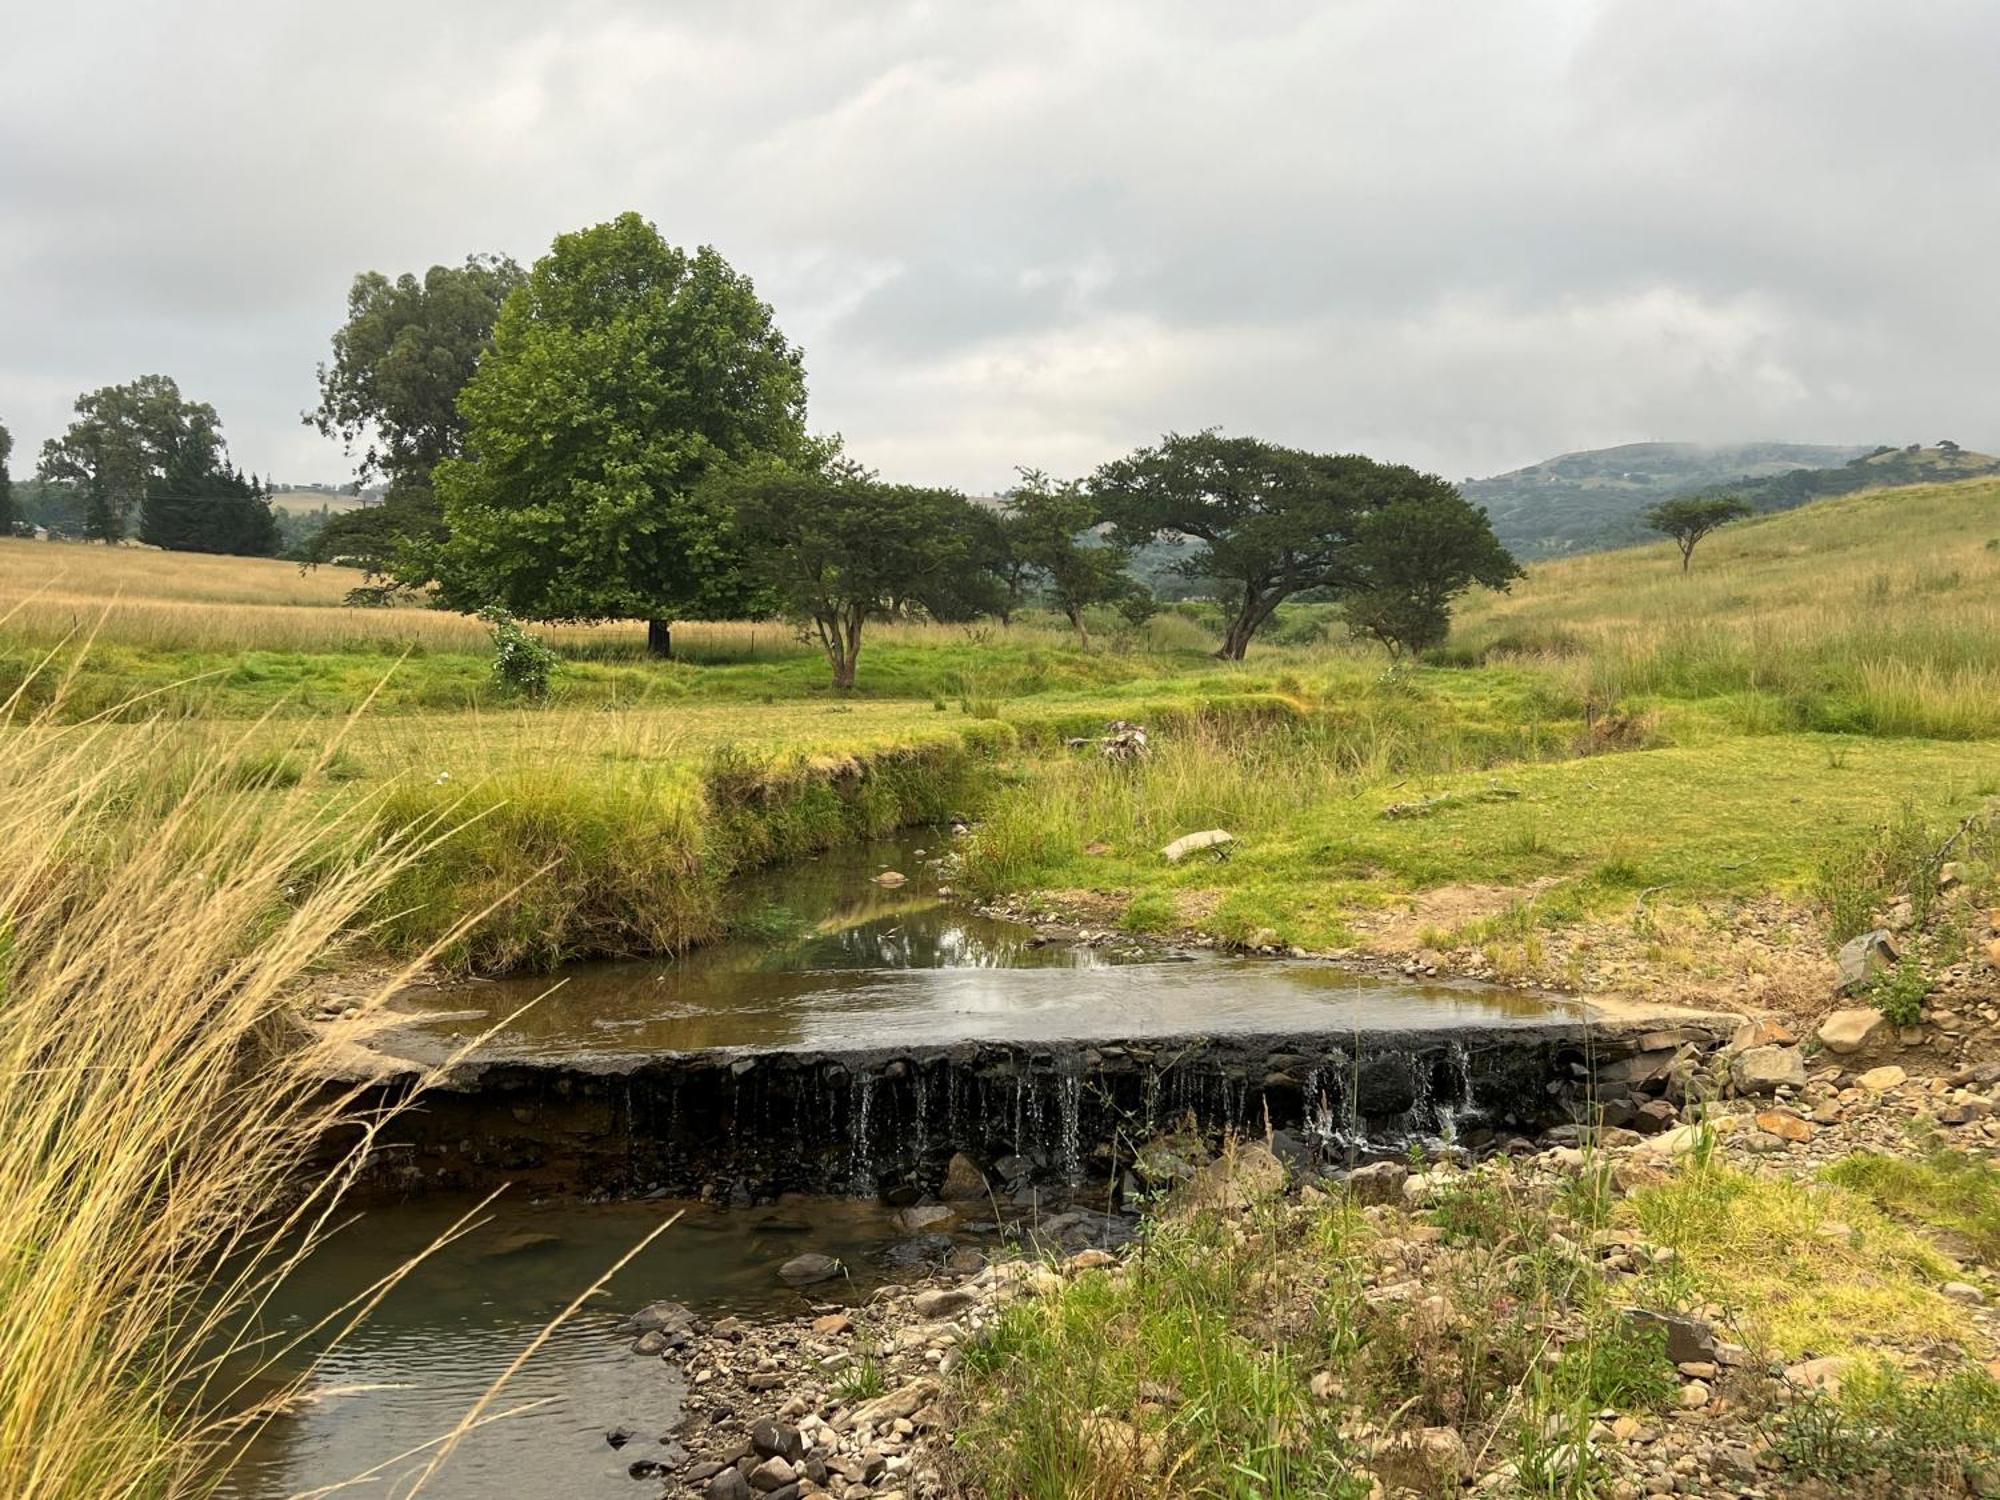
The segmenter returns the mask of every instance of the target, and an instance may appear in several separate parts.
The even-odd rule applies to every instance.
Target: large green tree
[[[1005,497],[1003,515],[1009,555],[1067,619],[1085,650],[1090,643],[1084,612],[1090,606],[1124,599],[1138,587],[1127,572],[1130,550],[1114,542],[1093,540],[1091,534],[1099,519],[1095,502],[1081,483],[1055,480],[1038,470],[1021,470],[1020,481]]]
[[[4,425],[0,423],[0,537],[12,536],[16,523],[16,515],[13,503],[12,486],[9,465],[13,444],[12,436]]]
[[[45,442],[38,467],[41,478],[76,482],[85,494],[85,537],[110,543],[123,540],[149,486],[160,476],[167,454],[177,444],[199,434],[214,434],[220,425],[212,405],[184,400],[174,379],[149,374],[125,385],[107,386],[80,396],[75,404],[75,419],[62,436]]]
[[[653,650],[667,651],[669,620],[741,612],[750,602],[750,581],[731,530],[728,506],[705,480],[722,469],[771,456],[790,459],[804,451],[805,382],[802,361],[749,281],[708,246],[690,253],[667,244],[649,222],[630,212],[613,221],[559,237],[500,312],[492,345],[459,397],[466,451],[437,465],[433,476],[448,535],[433,557],[443,602],[470,609],[496,604],[535,620],[646,619]]]
[[[780,614],[798,623],[825,653],[836,689],[853,686],[865,627],[870,619],[917,613],[940,619],[964,618],[992,607],[991,581],[982,576],[977,508],[957,491],[887,483],[851,462],[837,461],[808,466],[760,465],[738,473],[716,489],[729,497],[753,584]]]
[[[1353,558],[1354,576],[1342,608],[1351,632],[1382,642],[1394,659],[1442,644],[1449,633],[1451,603],[1474,584],[1504,590],[1522,573],[1516,561],[1495,536],[1484,509],[1473,506],[1449,486],[1419,489],[1368,513],[1357,529]]]
[[[277,552],[281,533],[264,485],[232,464],[219,437],[213,430],[197,429],[174,437],[162,459],[161,472],[150,482],[140,512],[139,539],[168,550],[270,557]]]
[[[348,293],[347,319],[332,337],[333,358],[319,367],[320,404],[303,416],[307,424],[359,451],[360,477],[387,480],[383,502],[333,516],[307,546],[311,560],[353,562],[381,577],[405,565],[422,570],[410,555],[443,540],[444,522],[432,489],[431,470],[463,449],[465,423],[457,399],[490,343],[501,305],[526,276],[517,263],[504,256],[472,255],[460,266],[433,265],[421,278],[407,272],[395,278],[373,271],[357,275]]]

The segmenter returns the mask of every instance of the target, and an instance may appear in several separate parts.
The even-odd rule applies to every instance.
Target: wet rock
[[[1417,1096],[1416,1078],[1409,1059],[1398,1054],[1383,1054],[1363,1060],[1354,1071],[1355,1106],[1362,1115],[1373,1118],[1403,1114],[1415,1104]]]
[[[891,1266],[907,1268],[928,1264],[942,1264],[955,1248],[950,1236],[940,1233],[927,1233],[900,1241],[888,1248],[883,1254],[884,1261]]]
[[[683,1332],[691,1328],[696,1319],[690,1310],[678,1302],[662,1300],[648,1304],[621,1321],[615,1331],[621,1334],[636,1334],[654,1331]]]
[[[1803,1088],[1807,1082],[1807,1073],[1802,1056],[1796,1047],[1769,1045],[1747,1049],[1737,1054],[1731,1064],[1731,1078],[1739,1092],[1750,1094],[1768,1094],[1780,1087]]]
[[[919,1233],[939,1224],[948,1222],[955,1217],[955,1211],[945,1204],[911,1206],[898,1210],[893,1217],[893,1221],[899,1229],[907,1233]]]
[[[873,878],[873,883],[886,889],[894,889],[907,884],[908,877],[900,872],[892,870],[886,870]]]
[[[1851,1054],[1884,1044],[1890,1039],[1893,1029],[1887,1018],[1874,1007],[1852,1007],[1834,1010],[1822,1021],[1816,1033],[1819,1041],[1830,1052],[1841,1055]]]
[[[621,1426],[609,1430],[604,1434],[608,1445],[615,1450],[624,1447],[635,1435],[631,1430]]]
[[[939,1197],[947,1202],[959,1202],[985,1199],[990,1195],[986,1178],[972,1158],[962,1151],[953,1155],[948,1165],[944,1181],[939,1191]]]
[[[1889,929],[1877,928],[1851,939],[1841,947],[1836,958],[1840,987],[1845,990],[1855,988],[1895,965],[1900,960],[1900,954]]]
[[[808,1251],[785,1262],[779,1269],[778,1276],[789,1284],[800,1286],[814,1284],[835,1278],[843,1273],[844,1268],[841,1262],[831,1256]]]

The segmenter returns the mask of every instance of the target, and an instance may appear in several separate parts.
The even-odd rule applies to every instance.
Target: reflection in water
[[[402,1007],[433,1018],[412,1028],[393,1048],[422,1058],[514,1011],[527,1009],[486,1047],[494,1055],[639,1054],[731,1047],[777,1050],[937,1044],[963,1040],[1103,1040],[1219,1031],[1327,1031],[1544,1021],[1567,1008],[1550,998],[1473,983],[1415,983],[1355,973],[1333,965],[1199,956],[1170,957],[1122,943],[1103,948],[1039,943],[1029,927],[978,915],[937,896],[935,879],[907,845],[880,845],[769,875],[751,890],[747,908],[758,933],[671,960],[576,965],[559,976],[482,981],[406,996]],[[886,891],[870,881],[886,865],[908,874],[909,884]]]
[[[678,1415],[679,1370],[657,1358],[639,1358],[613,1329],[621,1317],[654,1298],[671,1297],[706,1315],[793,1316],[808,1310],[808,1297],[779,1283],[775,1267],[809,1247],[848,1263],[855,1279],[811,1288],[813,1302],[856,1299],[870,1289],[876,1253],[896,1235],[884,1208],[846,1199],[796,1199],[749,1211],[676,1203],[495,1205],[483,1226],[416,1268],[359,1330],[327,1358],[314,1380],[312,1405],[269,1428],[224,1487],[234,1500],[270,1500],[351,1478],[447,1432],[552,1316],[666,1217],[683,1208],[686,1215],[613,1280],[609,1289],[538,1352],[492,1410],[539,1405],[472,1433],[422,1494],[452,1500],[506,1496],[631,1497],[639,1492],[626,1471],[633,1461],[654,1454]],[[324,1249],[268,1309],[263,1329],[282,1337],[294,1335],[422,1249],[471,1205],[431,1201],[371,1210]],[[340,1493],[379,1497],[401,1494],[425,1459],[416,1457]],[[604,1434],[622,1426],[635,1435],[626,1447],[613,1451]]]

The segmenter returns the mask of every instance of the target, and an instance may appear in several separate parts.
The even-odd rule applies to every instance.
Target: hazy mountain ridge
[[[1466,496],[1487,509],[1499,539],[1523,560],[1605,549],[1642,540],[1650,535],[1639,517],[1645,509],[1665,499],[1763,480],[1797,471],[1834,469],[1870,452],[1868,445],[1835,446],[1768,442],[1727,445],[1654,442],[1567,453],[1499,475],[1462,482]]]

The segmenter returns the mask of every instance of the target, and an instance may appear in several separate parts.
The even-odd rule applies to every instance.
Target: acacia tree
[[[1454,490],[1448,495],[1433,491],[1407,496],[1369,512],[1359,526],[1355,542],[1355,582],[1342,607],[1351,633],[1377,640],[1387,648],[1392,660],[1442,644],[1449,633],[1451,602],[1475,584],[1504,591],[1523,570],[1496,538],[1484,510],[1467,503]]]
[[[1173,567],[1185,576],[1212,579],[1234,594],[1233,610],[1217,657],[1241,661],[1255,633],[1286,599],[1306,590],[1327,590],[1340,597],[1369,587],[1368,552],[1361,545],[1369,515],[1398,504],[1472,509],[1446,480],[1402,465],[1382,464],[1358,454],[1322,455],[1208,431],[1191,435],[1168,434],[1158,445],[1100,467],[1090,488],[1118,543],[1135,547],[1162,537],[1194,539],[1204,545]]]
[[[1750,506],[1737,497],[1696,497],[1667,500],[1643,512],[1642,519],[1648,527],[1672,538],[1678,544],[1682,558],[1682,572],[1689,571],[1692,553],[1699,541],[1726,524],[1753,514]]]
[[[1053,480],[1039,470],[1023,469],[1020,482],[1005,498],[1004,521],[1010,543],[1009,554],[1041,587],[1076,632],[1081,646],[1087,650],[1091,644],[1083,612],[1091,605],[1114,602],[1128,596],[1136,587],[1126,571],[1131,550],[1114,542],[1094,543],[1083,540],[1099,520],[1095,503],[1081,482]]]
[[[887,483],[851,462],[835,461],[809,467],[766,465],[738,474],[725,485],[755,583],[781,614],[794,621],[825,651],[836,690],[853,687],[866,622],[916,608],[939,619],[964,618],[991,604],[989,592],[980,586],[975,507],[957,491]]]
[[[323,526],[307,548],[312,562],[356,562],[374,576],[388,576],[402,566],[421,572],[410,551],[443,540],[443,520],[432,490],[431,473],[439,462],[462,452],[465,424],[457,399],[491,341],[500,306],[526,276],[517,263],[505,256],[471,255],[462,266],[433,265],[420,279],[408,272],[394,279],[374,270],[356,276],[348,294],[347,319],[332,337],[333,359],[317,368],[321,400],[302,420],[350,449],[363,443],[357,468],[362,481],[379,476],[388,482],[382,504],[346,511]]]
[[[559,237],[503,306],[490,349],[458,397],[465,428],[465,454],[439,462],[432,474],[448,535],[427,559],[444,603],[471,610],[498,603],[522,618],[544,620],[646,619],[651,650],[668,654],[670,619],[740,613],[749,602],[744,560],[732,537],[728,507],[705,481],[715,472],[765,456],[795,457],[804,447],[805,386],[802,361],[748,281],[710,247],[689,253],[667,244],[649,222],[629,212],[611,222]]]
[[[43,446],[38,471],[41,479],[75,481],[85,494],[84,535],[89,539],[117,543],[127,536],[130,518],[143,501],[148,487],[160,476],[168,453],[178,444],[215,434],[220,425],[212,405],[184,400],[174,379],[150,374],[124,385],[108,386],[80,395],[75,404],[76,418],[61,438],[49,439]]]

